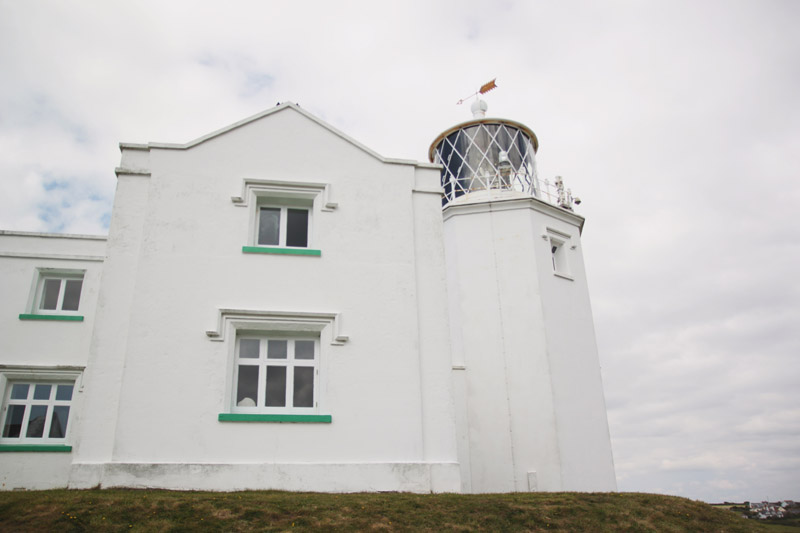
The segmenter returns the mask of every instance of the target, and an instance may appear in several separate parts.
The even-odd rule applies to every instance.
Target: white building
[[[269,489],[332,491],[497,492],[548,490],[615,490],[616,486],[595,340],[580,243],[583,218],[573,212],[571,195],[560,187],[552,197],[535,176],[536,135],[521,123],[480,117],[442,133],[431,148],[431,163],[384,158],[293,104],[283,104],[186,144],[124,144],[108,238],[0,231],[3,349],[0,353],[0,391],[3,400],[0,475],[2,489],[113,486],[230,490]]]

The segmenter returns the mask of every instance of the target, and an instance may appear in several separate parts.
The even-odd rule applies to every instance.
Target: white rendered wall
[[[449,377],[450,358],[438,168],[429,165],[384,161],[320,124],[292,106],[281,106],[277,111],[188,148],[152,147],[124,149],[108,244],[108,258],[101,291],[100,310],[86,378],[91,405],[84,411],[83,431],[70,481],[72,487],[128,485],[179,488],[280,488],[296,490],[375,490],[456,491],[460,484],[455,441],[455,423]],[[333,345],[330,325],[321,333],[320,414],[331,414],[331,424],[298,424],[218,422],[218,414],[230,412],[235,335],[228,331],[223,341],[208,338],[206,331],[216,329],[222,308],[285,312],[338,313],[338,326],[350,341]],[[249,245],[250,209],[230,200],[242,194],[245,179],[327,184],[335,210],[321,210],[322,201],[316,201],[312,217],[312,248],[321,249],[321,257],[242,253],[242,246]]]
[[[458,424],[458,442],[462,476],[462,490],[466,492],[499,492],[541,490],[615,490],[616,486],[598,360],[579,241],[581,218],[534,199],[512,199],[503,201],[464,202],[446,207],[444,218],[453,347],[453,375]],[[572,280],[554,275],[549,241],[542,238],[550,228],[571,236],[568,257]]]
[[[3,339],[3,348],[0,352],[0,398],[5,398],[6,374],[12,375],[22,373],[28,375],[67,371],[78,377],[73,395],[67,438],[68,444],[79,438],[80,428],[78,415],[84,404],[81,374],[87,362],[105,251],[105,237],[0,231],[0,288],[2,312],[0,316],[0,335]],[[66,487],[72,458],[72,453],[32,452],[14,452],[0,453],[0,490],[10,490],[18,488],[39,489]],[[83,322],[65,321],[20,320],[19,315],[33,312],[34,296],[40,268],[85,272],[77,314],[84,316]]]

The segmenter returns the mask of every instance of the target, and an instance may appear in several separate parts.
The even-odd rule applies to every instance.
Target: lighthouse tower
[[[447,129],[436,138],[429,150],[430,161],[442,164],[443,210],[459,463],[463,492],[560,491],[608,491],[617,490],[594,329],[580,241],[584,218],[572,211],[577,202],[558,177],[552,183],[538,179],[535,160],[539,140],[530,128],[516,121],[486,117],[487,104],[479,99],[472,105],[473,119]]]

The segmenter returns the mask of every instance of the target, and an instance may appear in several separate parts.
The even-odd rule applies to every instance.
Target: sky
[[[541,178],[559,176],[584,201],[576,211],[587,218],[582,240],[593,308],[619,490],[680,495],[709,502],[800,498],[800,227],[794,213],[800,200],[800,2],[771,0],[533,1],[206,2],[202,1],[0,1],[0,229],[95,234],[107,232],[121,142],[186,142],[286,101],[292,101],[386,157],[426,160],[429,144],[447,127],[471,118],[468,106],[455,104],[494,77],[499,88],[486,95],[490,115],[521,121],[535,131],[541,145],[536,159]]]

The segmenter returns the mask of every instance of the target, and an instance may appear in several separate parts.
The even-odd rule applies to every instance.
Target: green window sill
[[[36,314],[20,314],[19,317],[20,320],[36,320],[59,321],[77,321],[81,322],[84,321],[84,316],[80,315],[58,315]]]
[[[266,422],[289,423],[332,423],[332,415],[311,415],[285,414],[251,414],[229,413],[222,413],[218,415],[218,420],[222,422]]]
[[[72,446],[64,445],[50,445],[28,444],[0,444],[0,452],[72,452]]]
[[[320,256],[321,256],[321,250],[304,248],[287,248],[275,247],[253,246],[242,246],[242,252],[247,253],[277,254],[288,255]]]

